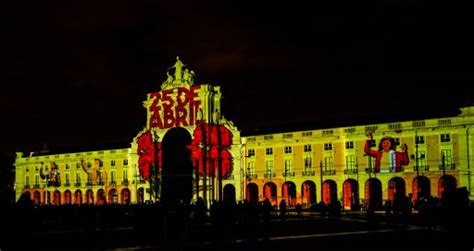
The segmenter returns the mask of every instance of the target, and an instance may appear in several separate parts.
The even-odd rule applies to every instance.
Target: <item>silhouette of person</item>
[[[401,172],[401,165],[408,165],[409,163],[408,153],[406,144],[402,144],[401,151],[396,151],[396,145],[395,141],[392,137],[386,136],[381,139],[377,150],[370,150],[370,143],[373,139],[372,133],[369,133],[369,137],[366,141],[364,151],[369,156],[376,158],[375,162],[374,173]]]
[[[280,202],[279,207],[281,220],[283,221],[285,220],[286,212],[286,202],[283,198]]]

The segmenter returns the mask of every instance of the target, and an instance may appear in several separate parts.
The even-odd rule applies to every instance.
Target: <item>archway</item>
[[[285,199],[288,205],[291,207],[295,206],[297,201],[296,198],[296,186],[293,182],[289,181],[286,181],[282,186],[282,199]]]
[[[322,199],[324,204],[328,205],[336,203],[337,199],[337,185],[335,181],[333,180],[325,180],[322,185],[323,197]]]
[[[121,203],[124,204],[130,204],[131,200],[130,202],[130,190],[127,188],[123,189],[122,188],[121,195]]]
[[[224,186],[223,191],[223,198],[224,202],[234,204],[236,201],[236,194],[234,185],[230,184],[228,184]]]
[[[116,189],[110,189],[108,195],[108,203],[111,204],[117,204],[118,202],[118,193]]]
[[[139,188],[137,194],[137,204],[143,204],[144,202],[144,188]]]
[[[455,191],[457,187],[457,183],[456,178],[450,175],[444,175],[440,177],[438,181],[438,197],[441,198],[442,198],[447,194]]]
[[[413,193],[413,201],[417,201],[422,198],[426,198],[430,196],[431,195],[430,180],[425,176],[419,176],[414,179],[412,183]]]
[[[41,203],[41,195],[39,191],[34,191],[33,196],[33,201],[34,205],[40,205]]]
[[[65,190],[64,195],[64,204],[70,204],[72,203],[71,192],[69,190]]]
[[[89,188],[86,192],[86,204],[93,204],[94,202],[94,195],[92,190],[90,189]]]
[[[246,188],[246,198],[249,203],[256,205],[258,204],[259,197],[258,196],[258,186],[254,183],[249,183]]]
[[[347,179],[343,184],[343,207],[348,210],[354,210],[359,209],[359,187],[358,182],[354,179]]]
[[[400,177],[394,177],[388,181],[388,200],[390,200],[393,206],[393,202],[395,198],[395,197],[399,196],[400,198],[406,196],[406,184],[404,179]]]
[[[50,191],[44,191],[43,194],[43,203],[47,205],[50,205],[51,203],[51,195]]]
[[[366,207],[368,207],[374,210],[382,208],[383,204],[382,201],[382,186],[380,181],[376,178],[370,178],[366,181],[365,186],[365,193]]]
[[[316,186],[314,182],[309,180],[303,182],[302,186],[301,191],[302,202],[303,206],[309,206],[312,204],[316,203]]]
[[[263,188],[263,194],[264,198],[268,198],[271,204],[275,206],[278,204],[277,197],[277,187],[275,183],[271,182],[266,182]]]
[[[162,146],[162,182],[161,201],[166,204],[177,205],[181,202],[189,203],[192,199],[193,187],[193,164],[191,158],[191,151],[188,147],[191,143],[191,136],[187,130],[183,128],[177,127],[171,129],[164,135],[161,146]]]
[[[24,196],[26,196],[30,201],[31,199],[31,193],[28,191],[26,191],[21,194]]]
[[[104,189],[100,189],[97,191],[97,195],[96,204],[99,205],[105,205],[106,201],[106,198],[105,194]]]
[[[61,203],[61,195],[59,191],[57,190],[55,190],[53,194],[53,203],[51,204],[56,205],[60,205]]]
[[[81,205],[82,203],[82,191],[80,190],[76,190],[74,196],[75,197],[74,202],[77,205]]]

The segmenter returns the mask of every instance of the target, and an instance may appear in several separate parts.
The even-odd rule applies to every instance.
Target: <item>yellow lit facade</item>
[[[398,192],[415,199],[428,195],[440,197],[447,186],[465,187],[469,190],[471,200],[471,172],[474,146],[471,129],[474,124],[474,107],[462,108],[460,115],[453,117],[352,126],[241,137],[238,129],[220,114],[220,88],[207,85],[194,85],[192,71],[184,71],[178,58],[174,79],[170,74],[159,92],[148,94],[143,106],[147,109],[146,127],[132,141],[129,148],[117,149],[99,149],[95,151],[29,156],[18,153],[15,163],[16,171],[16,199],[26,192],[36,204],[89,204],[138,203],[156,199],[151,196],[149,180],[143,179],[139,169],[140,149],[136,139],[145,132],[153,132],[158,141],[165,138],[168,131],[176,127],[184,128],[194,138],[198,120],[222,124],[233,136],[228,146],[232,164],[231,172],[222,182],[223,194],[230,193],[238,200],[260,201],[267,197],[276,205],[283,199],[293,205],[300,203],[306,206],[322,201],[328,203],[340,200],[346,209],[362,204],[370,197],[376,197],[381,201],[393,199],[393,193]],[[374,173],[374,158],[365,155],[364,148],[368,132],[372,132],[375,141],[374,150],[383,136],[390,136],[396,141],[398,151],[403,144],[408,145],[409,164],[404,166],[401,172],[386,172]],[[199,182],[194,181],[194,200],[197,196],[206,197],[208,202],[217,197],[219,186],[217,177],[209,177],[205,180],[201,177]],[[57,185],[49,184],[44,176],[52,173],[51,166],[56,166],[60,181]],[[93,182],[80,161],[91,168],[96,164],[99,180]]]

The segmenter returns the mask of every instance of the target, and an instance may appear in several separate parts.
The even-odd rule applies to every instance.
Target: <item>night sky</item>
[[[173,65],[177,56],[196,73],[197,82],[222,86],[223,114],[245,132],[291,124],[304,124],[310,121],[343,121],[347,123],[363,118],[401,119],[415,117],[455,115],[459,106],[474,104],[474,92],[473,81],[474,41],[472,37],[473,17],[470,7],[434,1],[380,1],[316,1],[310,4],[297,1],[272,2],[264,1],[257,5],[252,1],[197,1],[190,2],[136,1],[41,1],[2,3],[0,10],[0,25],[2,36],[0,43],[0,113],[0,151],[10,153],[19,150],[31,150],[44,144],[59,147],[121,142],[129,142],[145,124],[146,114],[142,105],[147,93],[157,91],[166,77],[166,68]]]

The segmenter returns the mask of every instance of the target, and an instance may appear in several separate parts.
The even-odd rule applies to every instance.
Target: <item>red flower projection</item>
[[[219,158],[221,162],[222,177],[226,177],[232,173],[232,156],[229,150],[232,140],[232,133],[224,125],[210,124],[205,123],[202,121],[196,121],[197,126],[196,127],[193,134],[193,140],[190,148],[192,152],[192,160],[200,175],[203,175],[204,171],[204,166],[206,166],[206,175],[211,176],[215,176],[217,173],[217,169],[219,166]]]
[[[222,177],[226,177],[232,173],[232,156],[229,150],[232,140],[232,133],[224,125],[208,124],[201,121],[196,121],[197,125],[194,131],[192,143],[188,147],[192,152],[191,157],[194,164],[194,168],[198,170],[200,176],[204,174],[204,166],[206,166],[206,175],[213,177],[217,175],[217,171],[219,167],[219,160],[221,161],[220,165],[222,172]],[[155,164],[155,154],[158,161],[158,167],[161,168],[161,142],[158,142],[156,148],[155,148],[152,135],[150,131],[146,131],[137,138],[138,147],[137,152],[139,156],[138,164],[140,173],[144,179],[148,179],[151,171],[150,167],[154,168]]]
[[[139,163],[139,169],[140,173],[144,179],[148,179],[151,170],[150,167],[155,168],[155,157],[154,159],[156,153],[152,135],[150,131],[147,131],[138,137],[137,142],[138,146],[137,149],[137,153],[139,156],[138,165]],[[158,149],[161,149],[161,144],[159,141],[156,146],[158,150],[157,156],[158,160],[158,167],[161,167],[161,151]]]

